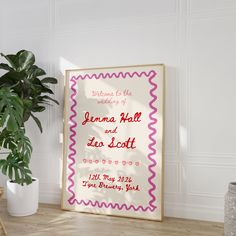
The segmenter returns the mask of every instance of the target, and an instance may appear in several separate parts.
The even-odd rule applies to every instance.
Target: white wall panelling
[[[0,0],[0,51],[7,52],[13,52],[25,48],[35,52],[38,64],[45,68],[50,75],[59,77],[59,84],[55,91],[55,96],[63,105],[63,77],[64,69],[74,68],[157,63],[163,63],[167,65],[166,78],[165,163],[165,214],[171,216],[223,221],[223,198],[229,181],[235,181],[236,161],[236,149],[234,143],[236,139],[236,131],[234,123],[236,119],[235,102],[236,74],[234,64],[236,60],[236,2],[232,0],[127,0],[114,1],[104,0],[99,1],[91,0],[28,0],[21,2],[14,0]],[[34,152],[32,159],[32,166],[34,173],[40,180],[40,200],[44,202],[59,203],[60,199],[60,175],[62,148],[59,142],[58,135],[62,130],[62,117],[63,113],[62,106],[50,108],[45,114],[40,114],[44,127],[45,133],[41,136],[33,122],[29,122],[29,135],[33,138]],[[2,184],[5,178],[0,178]]]
[[[236,35],[234,32],[236,25],[236,14],[235,16],[203,19],[190,19],[188,32],[189,38],[188,49],[189,86],[188,90],[189,100],[189,122],[188,126],[189,136],[189,153],[198,156],[213,156],[234,157],[236,153],[236,146],[234,145],[236,138],[235,128],[232,127],[236,117],[236,113],[232,108],[235,104],[236,97],[234,89],[236,85],[234,65],[234,61],[236,57],[236,47],[231,47],[234,43],[236,39]],[[204,73],[201,72],[204,67]]]

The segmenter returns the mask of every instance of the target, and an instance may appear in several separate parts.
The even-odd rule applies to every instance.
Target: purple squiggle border
[[[71,143],[69,146],[70,154],[67,156],[71,163],[67,166],[71,172],[67,180],[71,183],[68,187],[68,192],[72,195],[68,200],[69,204],[72,205],[76,203],[79,205],[91,206],[101,208],[103,207],[121,210],[125,209],[126,211],[133,209],[135,212],[140,210],[144,212],[148,210],[152,212],[157,208],[154,204],[156,198],[153,193],[157,186],[153,183],[153,179],[157,176],[153,169],[157,164],[156,160],[153,158],[156,153],[156,149],[154,147],[156,143],[155,139],[153,137],[157,132],[154,126],[157,122],[157,119],[153,117],[157,110],[154,106],[154,104],[158,97],[153,93],[157,89],[157,85],[152,81],[156,74],[154,70],[148,72],[131,72],[108,73],[90,74],[80,75],[77,77],[73,76],[70,80],[72,83],[71,87],[72,93],[70,97],[72,102],[70,109],[71,111],[71,115],[69,119],[71,123],[70,128],[71,133],[69,137]],[[149,138],[151,142],[148,147],[150,151],[148,158],[151,163],[148,167],[148,169],[151,174],[152,175],[148,178],[148,182],[151,186],[148,192],[151,199],[149,202],[149,206],[145,207],[140,205],[135,207],[132,203],[129,207],[127,204],[111,203],[102,202],[89,200],[88,201],[75,199],[75,194],[73,190],[75,184],[74,183],[73,176],[75,175],[75,171],[73,168],[75,161],[76,150],[74,149],[75,143],[76,145],[75,139],[76,133],[75,128],[77,127],[77,123],[74,119],[77,114],[75,108],[77,104],[75,99],[77,92],[75,88],[77,79],[85,80],[86,78],[91,79],[96,78],[94,79],[116,78],[124,78],[128,77],[132,78],[135,76],[139,77],[146,76],[151,85],[150,94],[152,99],[149,103],[149,107],[152,109],[149,115],[150,121],[148,127],[151,132],[149,135]]]

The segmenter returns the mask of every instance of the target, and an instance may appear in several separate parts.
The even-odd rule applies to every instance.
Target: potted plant
[[[8,175],[9,179],[7,182],[7,199],[8,211],[11,215],[18,216],[24,216],[33,214],[37,211],[38,205],[38,189],[39,183],[38,179],[32,177],[32,173],[29,166],[32,152],[32,146],[29,138],[26,135],[25,124],[31,117],[35,122],[42,133],[42,126],[40,121],[34,113],[43,112],[50,101],[59,104],[56,100],[49,96],[53,91],[49,88],[48,84],[56,84],[58,79],[51,77],[39,78],[47,74],[44,70],[35,65],[35,57],[32,52],[25,50],[21,50],[15,54],[5,55],[1,53],[0,55],[6,59],[9,64],[0,63],[0,68],[7,71],[0,78],[0,149],[7,149],[8,151],[6,158],[0,160],[0,169],[4,175]]]

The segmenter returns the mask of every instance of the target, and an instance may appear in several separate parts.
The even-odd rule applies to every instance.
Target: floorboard
[[[188,220],[173,218],[165,218],[163,222],[157,222],[144,220],[130,219],[118,217],[113,217],[65,211],[60,210],[60,207],[56,205],[40,204],[38,213],[32,216],[24,217],[12,217],[7,214],[6,205],[6,201],[1,201],[0,206],[0,216],[5,224],[9,236],[18,236],[25,235],[38,236],[40,235],[51,236],[67,235],[72,236],[223,236],[223,224],[219,223],[200,221]]]

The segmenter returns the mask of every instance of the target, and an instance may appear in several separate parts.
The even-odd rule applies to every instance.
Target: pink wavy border
[[[91,206],[101,208],[103,207],[121,210],[125,209],[126,211],[133,209],[135,212],[140,210],[144,212],[148,210],[152,212],[157,208],[154,204],[156,198],[153,193],[157,186],[153,183],[153,179],[157,176],[153,169],[157,164],[157,163],[154,157],[156,153],[156,149],[154,148],[156,141],[153,137],[157,132],[154,126],[157,122],[157,119],[153,117],[157,110],[154,106],[154,104],[158,97],[153,92],[159,87],[151,80],[158,74],[152,69],[149,73],[145,72],[131,72],[108,73],[90,74],[80,75],[77,77],[73,76],[70,80],[72,83],[71,87],[72,93],[70,97],[72,102],[70,109],[71,111],[71,115],[69,119],[71,123],[70,128],[71,133],[69,137],[71,143],[69,146],[70,154],[67,156],[71,163],[67,166],[71,172],[67,180],[71,183],[68,187],[68,192],[71,193],[71,197],[68,200],[69,204],[72,205],[76,203],[80,205]],[[75,151],[74,147],[76,143],[75,139],[76,133],[75,128],[77,127],[77,123],[74,119],[77,114],[75,108],[77,104],[75,97],[78,94],[75,88],[77,79],[85,80],[86,78],[91,79],[95,78],[96,79],[117,78],[121,78],[125,79],[127,77],[133,78],[135,76],[139,77],[146,76],[151,85],[150,94],[152,99],[149,103],[149,106],[152,110],[149,115],[150,121],[148,127],[150,131],[149,138],[151,142],[148,147],[150,151],[148,158],[151,163],[148,167],[148,169],[152,175],[148,178],[148,182],[151,186],[148,192],[151,199],[149,202],[149,206],[145,207],[140,205],[135,207],[132,203],[129,207],[127,204],[112,203],[110,201],[109,203],[89,200],[88,201],[75,199],[75,194],[73,190],[75,184],[74,183],[73,176],[75,175],[75,171],[73,168],[75,161],[76,149]]]

